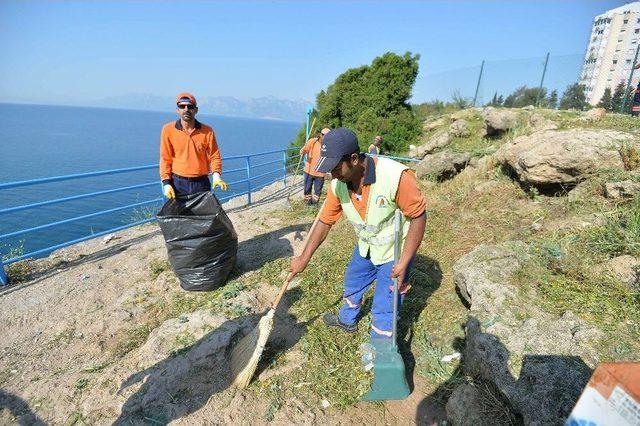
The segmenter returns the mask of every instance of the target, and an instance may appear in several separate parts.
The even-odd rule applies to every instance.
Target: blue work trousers
[[[370,257],[361,257],[357,244],[345,274],[344,283],[344,304],[339,313],[340,322],[351,326],[356,323],[361,310],[363,296],[375,279],[376,283],[371,309],[372,317],[371,336],[375,338],[391,338],[393,319],[393,281],[390,276],[394,261],[392,261],[379,265],[372,264]],[[414,259],[411,259],[403,281],[407,282]],[[404,296],[399,294],[398,307],[399,312]]]
[[[305,198],[311,198],[312,187],[313,185],[314,195],[316,196],[316,200],[319,199],[323,188],[324,182],[325,181],[324,176],[318,177],[319,176],[314,176],[308,173],[304,173],[304,192]]]
[[[194,178],[186,178],[178,175],[172,174],[172,182],[176,195],[176,196],[180,196],[189,195],[202,192],[207,192],[211,190],[211,183],[207,175]]]

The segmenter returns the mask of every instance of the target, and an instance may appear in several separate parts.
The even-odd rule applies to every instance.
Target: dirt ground
[[[228,376],[228,346],[253,327],[260,313],[266,310],[278,289],[273,286],[259,286],[239,294],[235,300],[253,314],[230,319],[209,309],[199,309],[161,322],[136,349],[126,351],[126,345],[137,337],[130,331],[149,322],[158,311],[149,307],[168,306],[175,297],[186,294],[177,284],[170,271],[150,272],[150,266],[166,260],[166,250],[158,226],[154,223],[120,232],[109,238],[98,238],[54,253],[49,258],[33,262],[35,272],[29,281],[0,289],[0,424],[263,424],[269,421],[276,424],[409,424],[420,418],[419,424],[431,424],[443,419],[443,407],[418,407],[423,395],[419,389],[406,401],[384,404],[360,403],[344,412],[318,406],[310,407],[295,398],[286,401],[267,419],[263,415],[270,410],[268,398],[254,392],[233,389]],[[281,184],[273,184],[254,197],[258,200],[252,207],[240,207],[244,200],[233,200],[225,205],[239,237],[238,269],[241,276],[259,268],[268,260],[298,253],[309,226],[308,219],[288,224],[268,212],[289,207]],[[287,368],[299,368],[303,361],[295,344],[288,352],[285,366],[265,367],[256,380],[263,380],[275,374],[286,375]],[[273,338],[293,338],[303,332],[285,313],[279,313]]]

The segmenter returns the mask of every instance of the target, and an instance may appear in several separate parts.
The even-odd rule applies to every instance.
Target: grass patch
[[[33,270],[32,260],[28,259],[20,261],[4,266],[7,277],[8,276],[10,283],[14,284],[27,281]],[[3,246],[3,251],[6,253],[1,256],[3,261],[24,255],[24,241],[20,241],[17,246]]]
[[[622,205],[608,214],[605,224],[599,227],[595,227],[584,235],[582,237],[586,242],[589,249],[598,253],[602,253],[611,257],[624,254],[628,254],[634,256],[640,256],[640,199],[628,205]]]
[[[85,378],[81,378],[77,380],[74,386],[75,390],[79,392],[85,389],[89,384],[89,379]]]
[[[171,270],[171,267],[168,261],[163,259],[152,259],[149,263],[149,269],[151,278],[154,280],[162,273],[166,271]]]
[[[416,348],[419,352],[419,356],[416,359],[416,371],[422,376],[428,379],[433,386],[438,386],[438,390],[434,396],[439,399],[443,399],[451,393],[456,386],[466,381],[465,380],[459,368],[459,361],[455,361],[448,363],[444,363],[440,360],[452,351],[434,345],[431,341],[428,334],[423,330],[417,337],[415,341]]]

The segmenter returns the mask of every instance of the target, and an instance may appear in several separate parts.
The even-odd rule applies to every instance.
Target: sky
[[[366,64],[387,51],[420,53],[420,70],[412,101],[419,102],[433,96],[433,86],[447,86],[461,80],[473,88],[482,59],[497,68],[492,77],[517,73],[529,63],[537,70],[545,53],[579,62],[585,51],[593,17],[628,2],[611,0],[505,1],[387,1],[324,1],[320,2],[248,1],[221,2],[125,1],[28,1],[1,0],[0,5],[0,102],[15,102],[82,105],[93,100],[136,93],[166,96],[185,90],[204,96],[231,96],[242,99],[270,96],[284,99],[311,100],[346,69]]]

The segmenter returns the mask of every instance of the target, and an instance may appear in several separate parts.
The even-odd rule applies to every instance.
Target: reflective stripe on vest
[[[352,223],[359,238],[358,244],[360,255],[364,257],[368,255],[374,264],[379,265],[393,260],[394,226],[394,213],[396,209],[395,198],[401,175],[408,168],[402,164],[386,158],[378,158],[376,165],[376,182],[369,188],[369,197],[364,221],[351,202],[348,189],[346,184],[335,179],[331,182],[331,187],[340,202],[346,218]],[[403,243],[408,231],[409,222],[403,219]]]

